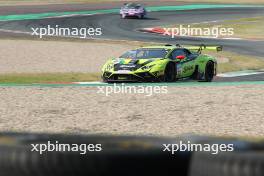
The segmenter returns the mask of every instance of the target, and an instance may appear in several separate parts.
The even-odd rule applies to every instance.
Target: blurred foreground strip
[[[243,139],[233,138],[206,137],[198,136],[181,136],[174,138],[168,138],[141,136],[106,136],[66,134],[41,134],[19,133],[0,133],[0,176],[55,176],[110,175],[159,175],[196,176],[264,176],[264,144],[263,140],[248,141]],[[164,144],[169,144],[188,143],[195,144],[212,144],[221,146],[222,144],[231,145],[235,148],[232,152],[221,152],[215,155],[209,152],[178,151],[173,154],[164,150]],[[37,146],[41,144],[47,144],[47,140],[49,145],[52,143],[57,148],[61,143],[64,150],[58,150],[50,152],[40,153],[32,151],[32,146]],[[79,152],[74,152],[73,146],[87,146],[87,150],[96,152],[88,152],[82,156]],[[67,144],[71,146],[71,150],[67,152]],[[100,150],[95,149],[100,144]]]

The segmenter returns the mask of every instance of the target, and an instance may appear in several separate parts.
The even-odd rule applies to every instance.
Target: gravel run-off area
[[[210,135],[264,136],[264,85],[241,85],[239,86],[184,86],[168,87],[168,92],[164,94],[155,94],[151,96],[147,96],[143,94],[112,94],[108,96],[97,92],[100,90],[96,87],[57,87],[53,88],[49,87],[0,87],[0,131],[10,131],[51,132],[110,134],[149,135],[175,136],[181,134],[191,133]]]

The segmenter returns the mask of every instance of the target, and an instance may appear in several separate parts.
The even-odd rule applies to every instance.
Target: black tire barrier
[[[129,176],[142,175],[159,175],[164,176],[168,175],[187,176],[263,176],[264,160],[264,141],[254,142],[245,141],[235,138],[221,138],[197,136],[183,136],[176,138],[143,137],[131,136],[109,136],[50,134],[7,133],[0,133],[0,176],[78,176],[89,175],[93,176],[116,175],[125,175]],[[207,152],[192,152],[188,151],[182,152],[178,151],[173,154],[169,152],[163,152],[164,147],[163,144],[176,144],[180,141],[185,143],[190,142],[193,144],[234,144],[234,152],[221,152],[215,155]],[[89,152],[83,155],[77,152],[58,151],[48,152],[41,154],[37,152],[32,152],[32,144],[47,144],[48,140],[52,143],[69,144],[101,144],[103,149],[101,152]]]
[[[126,175],[130,176],[141,175],[170,175],[176,173],[183,176],[187,174],[190,156],[189,153],[180,153],[180,152],[173,156],[168,153],[162,151],[162,143],[176,143],[170,139],[166,139],[151,137],[133,137],[97,136],[67,135],[56,134],[54,135],[48,134],[27,134],[8,133],[4,134],[0,134],[0,176],[75,176],[90,175],[95,176],[100,175]],[[47,143],[47,141],[53,142],[58,141],[63,144],[94,144],[98,143],[102,144],[103,148],[102,152],[92,152],[84,155],[74,152],[47,152],[41,155],[37,152],[31,152],[32,148],[31,144],[40,144]]]

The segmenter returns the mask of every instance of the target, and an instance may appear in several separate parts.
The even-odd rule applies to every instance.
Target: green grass
[[[234,1],[226,0],[184,0],[181,2],[187,2],[202,3],[200,2],[207,3],[224,3],[239,4],[263,4],[263,0],[238,0]]]
[[[221,73],[236,71],[249,70],[257,70],[264,69],[264,59],[261,58],[244,55],[240,55],[232,52],[223,51],[225,52],[205,52],[203,53],[208,54],[218,58],[218,72]],[[221,62],[222,59],[228,60],[228,62]]]
[[[263,32],[264,30],[264,17],[262,16],[260,17],[244,18],[233,20],[228,20],[216,22],[195,24],[183,24],[184,27],[187,27],[187,25],[190,25],[191,28],[211,28],[215,27],[224,28],[233,28],[234,34],[234,35],[227,37],[233,37],[249,39],[258,39],[263,40],[264,38]],[[170,25],[166,27],[175,27],[179,28],[180,26],[180,24],[176,24],[174,25]]]
[[[77,82],[96,81],[100,80],[100,74],[98,73],[12,73],[10,74],[0,74],[0,83],[25,83],[54,83],[61,82],[59,83],[68,82]]]
[[[235,37],[245,38],[249,38],[264,39],[263,30],[264,32],[264,17],[257,17],[253,18],[244,18],[237,20],[232,20],[226,21],[223,25],[228,28],[230,27],[234,28]]]

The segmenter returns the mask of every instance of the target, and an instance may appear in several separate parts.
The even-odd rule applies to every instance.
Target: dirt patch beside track
[[[62,72],[99,72],[102,66],[106,61],[108,59],[112,57],[117,57],[129,49],[133,48],[133,44],[132,46],[120,44],[115,44],[107,43],[107,44],[92,42],[64,42],[42,41],[18,40],[0,40],[0,73],[23,73]]]
[[[0,88],[0,93],[1,97],[0,102],[0,130],[9,130],[47,132],[70,132],[91,133],[132,134],[143,134],[172,136],[185,133],[228,135],[250,136],[263,135],[264,121],[263,117],[264,111],[264,85],[240,85],[242,86],[206,87],[169,87],[168,94],[158,94],[148,97],[141,94],[115,94],[107,97],[103,94],[97,94],[97,87],[79,87],[49,88],[19,88],[15,87],[11,88]]]

